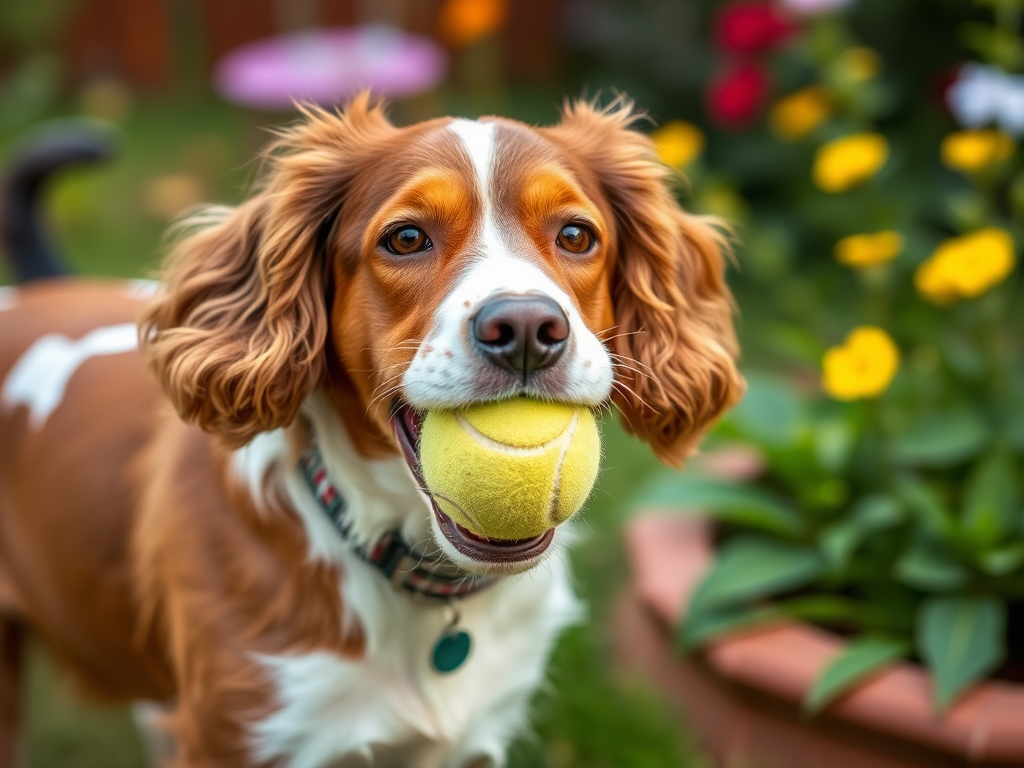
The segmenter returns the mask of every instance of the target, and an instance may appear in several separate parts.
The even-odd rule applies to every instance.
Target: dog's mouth
[[[536,559],[546,551],[554,536],[554,528],[533,538],[513,540],[488,538],[478,535],[459,524],[438,507],[424,480],[419,457],[419,445],[420,431],[425,415],[405,404],[399,403],[392,409],[391,426],[406,461],[419,485],[430,495],[432,509],[440,530],[448,542],[462,555],[485,566],[520,566]]]

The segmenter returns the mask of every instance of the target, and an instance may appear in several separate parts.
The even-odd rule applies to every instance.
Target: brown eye
[[[581,225],[569,224],[562,228],[556,240],[557,244],[562,248],[572,253],[582,254],[587,252],[591,247],[594,240],[593,236],[589,230]]]
[[[409,226],[404,226],[396,229],[385,237],[384,244],[388,251],[397,255],[406,255],[427,250],[432,248],[432,243],[424,232],[417,227]]]

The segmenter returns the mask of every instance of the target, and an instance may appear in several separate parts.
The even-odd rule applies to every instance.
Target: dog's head
[[[559,125],[540,129],[500,118],[475,121],[444,119],[396,128],[365,95],[337,114],[308,108],[299,124],[281,133],[267,157],[267,170],[258,192],[236,209],[209,212],[204,226],[178,244],[166,277],[166,291],[147,308],[142,334],[150,360],[181,416],[239,446],[261,432],[292,423],[311,388],[324,386],[361,451],[370,457],[410,449],[422,413],[521,394],[597,407],[614,401],[629,431],[646,441],[665,464],[680,465],[704,431],[740,393],[730,295],[725,284],[722,235],[706,220],[681,211],[672,193],[672,172],[658,160],[650,140],[632,129],[632,106],[621,99],[607,109],[582,101],[568,106]]]

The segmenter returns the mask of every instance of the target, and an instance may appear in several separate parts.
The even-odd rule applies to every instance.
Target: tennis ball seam
[[[548,451],[564,438],[567,433],[572,434],[578,422],[578,414],[574,414],[569,424],[560,434],[545,442],[534,446],[516,446],[503,443],[482,433],[460,413],[456,413],[455,417],[458,424],[469,436],[483,447],[490,450],[516,456],[533,456],[540,455]]]
[[[576,412],[567,428],[561,436],[564,440],[556,463],[552,486],[551,494],[549,498],[547,518],[554,524],[558,524],[557,511],[563,465],[579,422],[579,413]]]

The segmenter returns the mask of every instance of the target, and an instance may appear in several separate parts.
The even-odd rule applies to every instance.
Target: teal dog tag
[[[434,667],[438,672],[445,673],[453,672],[464,663],[469,654],[471,646],[471,639],[468,633],[460,630],[454,631],[448,630],[436,643],[433,650],[432,659]]]

